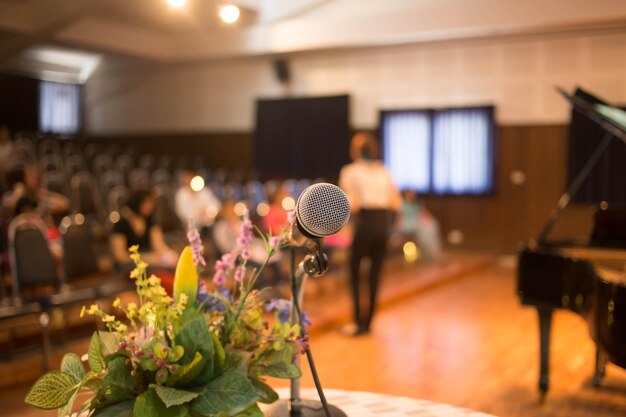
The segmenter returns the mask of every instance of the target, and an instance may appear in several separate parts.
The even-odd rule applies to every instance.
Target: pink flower
[[[270,248],[276,251],[279,249],[281,241],[281,238],[278,236],[274,236],[270,238],[269,242]]]
[[[245,266],[241,265],[235,270],[234,277],[235,281],[238,282],[242,282],[245,276],[246,270]]]

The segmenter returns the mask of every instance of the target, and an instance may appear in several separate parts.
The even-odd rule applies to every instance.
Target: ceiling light
[[[228,24],[233,24],[239,19],[240,15],[240,8],[235,5],[226,5],[221,8],[219,14],[222,21]]]
[[[174,8],[181,8],[185,6],[187,2],[187,0],[166,0],[169,6],[173,7]]]

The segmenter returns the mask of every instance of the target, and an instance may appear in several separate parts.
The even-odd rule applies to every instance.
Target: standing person
[[[339,185],[346,193],[350,202],[354,225],[354,234],[350,260],[350,279],[354,308],[354,322],[344,328],[343,332],[348,335],[359,335],[369,332],[375,310],[381,270],[386,253],[386,248],[393,215],[400,208],[401,200],[400,195],[392,180],[391,175],[378,158],[378,143],[372,135],[365,133],[356,133],[352,139],[350,153],[353,162],[342,168],[339,179]],[[360,280],[361,264],[364,258],[370,259],[370,267],[367,281],[369,289],[369,302],[366,309],[361,302],[361,284]]]

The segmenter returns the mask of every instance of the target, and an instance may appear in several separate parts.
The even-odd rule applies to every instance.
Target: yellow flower
[[[129,252],[137,252],[139,248],[139,245],[134,245],[128,248]]]
[[[103,314],[102,321],[105,323],[110,323],[114,321],[115,321],[115,317],[113,315],[105,314],[104,316]]]
[[[148,279],[148,283],[153,286],[156,286],[160,284],[161,282],[161,281],[158,277],[153,274]]]
[[[131,252],[130,259],[135,262],[139,262],[141,258],[139,253],[132,253]]]
[[[136,268],[130,272],[130,278],[133,279],[137,278],[138,277],[140,273],[138,269]]]
[[[131,302],[127,304],[128,311],[136,311],[137,309],[137,304],[135,302]]]
[[[142,261],[137,264],[137,268],[141,270],[145,270],[148,266],[148,264]]]
[[[118,297],[113,301],[112,306],[115,308],[119,308],[121,305],[121,301],[119,297]]]
[[[185,305],[186,305],[189,299],[189,298],[186,293],[181,293],[179,297],[179,303]]]
[[[99,308],[97,304],[92,304],[87,311],[87,314],[92,315],[97,314],[97,313],[99,310]]]
[[[116,331],[120,333],[125,333],[127,330],[128,329],[126,325],[122,323],[119,323],[115,328]]]

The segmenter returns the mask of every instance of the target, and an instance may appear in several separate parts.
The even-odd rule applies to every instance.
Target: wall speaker
[[[289,63],[286,59],[278,58],[273,61],[273,65],[274,73],[277,79],[282,83],[289,83],[291,74],[290,73]]]

